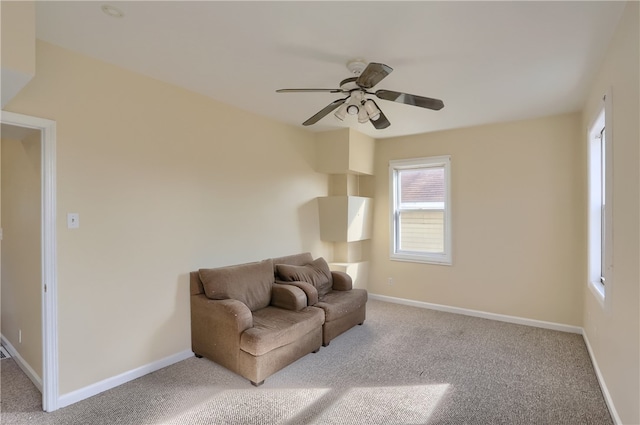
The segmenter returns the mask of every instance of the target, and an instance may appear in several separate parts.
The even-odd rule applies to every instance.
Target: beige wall
[[[330,245],[320,242],[317,197],[328,195],[328,177],[313,170],[315,151],[313,134],[229,107],[188,91],[93,60],[46,43],[38,42],[36,78],[5,108],[11,111],[51,119],[57,121],[57,167],[60,394],[66,393],[166,357],[190,349],[188,272],[199,268],[225,265],[310,250],[316,256],[330,254]],[[80,229],[66,229],[66,213],[80,213]]]
[[[3,107],[22,89],[33,76],[35,72],[35,3],[31,1],[1,1],[0,6],[0,45],[2,79],[1,84],[1,103]]]
[[[580,115],[576,113],[533,120],[500,124],[382,140],[377,141],[375,176],[376,180],[374,231],[372,247],[369,289],[373,293],[444,305],[578,326],[582,323],[582,288],[584,269],[583,169],[581,150]],[[453,265],[449,266],[393,261],[389,260],[389,187],[388,164],[390,160],[434,156],[451,155],[453,245]],[[393,286],[386,283],[389,277],[393,278]]]
[[[620,419],[625,424],[640,424],[640,269],[640,209],[639,205],[640,189],[640,133],[639,128],[640,106],[639,72],[640,52],[639,9],[638,2],[629,2],[611,44],[597,79],[593,86],[584,110],[581,140],[586,149],[588,126],[600,107],[602,97],[610,88],[612,93],[613,155],[613,282],[607,281],[607,309],[603,308],[587,287],[586,276],[582,286],[584,294],[584,328],[599,367]],[[586,152],[581,160],[586,164]],[[586,165],[582,174],[587,174]]]
[[[2,336],[6,338],[38,376],[42,378],[41,271],[41,153],[40,135],[37,133],[22,140],[14,140],[2,139],[1,144],[1,195],[2,199],[1,224],[3,231],[1,267],[1,328]],[[19,335],[20,330],[22,334],[21,343]]]

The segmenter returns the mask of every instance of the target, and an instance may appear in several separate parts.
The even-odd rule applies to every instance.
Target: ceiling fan
[[[386,64],[372,62],[368,64],[361,60],[355,60],[347,64],[348,71],[357,76],[341,80],[340,88],[332,89],[309,88],[305,89],[280,89],[275,91],[279,93],[306,92],[325,92],[346,94],[348,96],[334,101],[318,112],[303,123],[304,127],[314,124],[337,108],[334,115],[341,121],[348,115],[357,115],[360,123],[370,121],[376,129],[385,129],[391,124],[373,99],[365,97],[368,95],[374,95],[380,99],[411,105],[434,110],[440,110],[445,106],[442,100],[382,89],[374,92],[369,91],[394,70]]]

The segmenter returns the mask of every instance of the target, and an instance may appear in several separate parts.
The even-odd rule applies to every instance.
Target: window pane
[[[445,198],[445,173],[444,167],[432,167],[428,168],[403,170],[399,171],[400,187],[400,207],[410,204],[416,205],[435,202],[444,202]]]
[[[444,253],[444,210],[419,210],[417,211],[403,211],[399,212],[399,250],[406,251],[428,253]]]

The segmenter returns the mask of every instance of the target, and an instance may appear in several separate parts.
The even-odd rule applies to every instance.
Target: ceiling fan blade
[[[321,119],[330,113],[346,101],[349,97],[344,98],[336,100],[318,112],[303,123],[304,126],[308,126],[317,123]]]
[[[371,98],[371,100],[376,106],[380,112],[380,117],[376,120],[374,120],[370,119],[370,121],[375,128],[379,130],[386,128],[390,126],[390,123],[382,111],[375,102]]]
[[[406,104],[434,110],[439,110],[443,108],[444,104],[442,100],[430,98],[398,92],[387,90],[379,90],[374,93],[378,98],[382,99]]]
[[[279,89],[275,91],[278,93],[283,93],[304,92],[323,92],[336,93],[340,93],[344,91],[341,89],[326,89],[312,88],[308,88],[306,89]]]
[[[356,84],[360,87],[365,89],[369,89],[375,86],[394,70],[387,65],[379,63],[369,63],[367,66],[357,79]]]

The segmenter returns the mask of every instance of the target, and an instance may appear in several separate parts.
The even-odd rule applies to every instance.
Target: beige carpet
[[[368,303],[367,321],[335,339],[316,354],[310,354],[266,380],[263,386],[255,388],[242,378],[206,359],[189,359],[53,413],[44,413],[32,401],[40,395],[32,386],[25,388],[24,378],[11,359],[2,360],[1,424],[10,424],[301,424],[583,424],[606,425],[612,423],[581,336],[577,335],[398,305],[373,300]]]

